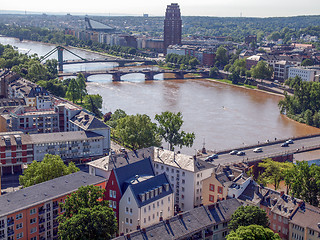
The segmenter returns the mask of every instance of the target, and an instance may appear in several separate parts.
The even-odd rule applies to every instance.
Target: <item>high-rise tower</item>
[[[164,52],[166,55],[167,49],[169,45],[181,44],[182,27],[182,23],[179,5],[176,3],[172,3],[171,5],[167,5],[167,6],[164,23]]]

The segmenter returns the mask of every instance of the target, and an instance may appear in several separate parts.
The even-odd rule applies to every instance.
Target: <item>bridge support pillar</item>
[[[178,79],[184,79],[184,73],[180,72],[176,72],[175,74],[175,78]]]
[[[152,72],[147,72],[149,73],[145,73],[145,80],[154,80],[154,73]]]
[[[119,64],[118,67],[124,67],[125,66],[125,62],[119,61],[118,64]]]
[[[59,71],[63,71],[63,48],[59,46],[57,47],[58,57],[58,67]]]
[[[113,73],[112,76],[112,81],[120,81],[121,79],[121,75],[118,73]]]

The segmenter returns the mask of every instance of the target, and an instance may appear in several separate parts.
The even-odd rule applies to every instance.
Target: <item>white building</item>
[[[249,178],[243,176],[243,173],[236,178],[234,179],[232,184],[228,187],[228,197],[233,198],[238,198],[244,191],[250,183],[252,181],[250,176]]]
[[[161,174],[157,176],[136,176],[126,181],[128,186],[121,199],[119,205],[120,212],[119,213],[119,232],[128,233],[134,231],[138,228],[145,228],[158,222],[169,218],[174,215],[173,196],[173,191],[165,174]]]
[[[154,165],[155,174],[158,175],[164,173],[168,174],[167,175],[175,195],[174,199],[175,211],[185,211],[193,209],[193,208],[202,204],[202,181],[207,178],[213,173],[214,165],[201,160],[196,159],[192,156],[182,154],[178,154],[171,151],[155,147],[151,147],[149,148],[141,149],[134,152],[128,152],[112,155],[89,163],[89,173],[93,175],[102,176],[109,176],[113,167],[123,166],[148,157],[151,157]]]
[[[44,158],[45,154],[54,154],[58,155],[63,159],[74,159],[101,156],[103,155],[103,146],[104,136],[92,132],[78,131],[72,132],[61,132],[57,133],[37,134],[31,134],[30,137],[34,147],[34,160],[40,161]]]
[[[319,75],[320,73],[320,67],[316,67],[312,66],[314,67],[291,67],[289,68],[289,72],[288,76],[289,78],[293,78],[297,76],[298,76],[304,81],[315,81],[316,77],[316,75]]]

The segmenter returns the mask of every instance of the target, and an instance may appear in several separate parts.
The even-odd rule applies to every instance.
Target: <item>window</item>
[[[22,215],[24,214],[20,213],[16,215],[16,220],[18,220],[22,218],[24,216]]]
[[[222,234],[223,237],[226,237],[228,235],[228,231],[224,231]]]
[[[116,201],[113,201],[113,208],[116,209],[117,205],[116,207],[117,203]]]
[[[182,176],[185,176],[185,172],[182,172]]]
[[[23,223],[20,223],[16,225],[16,230],[21,229],[23,227]]]
[[[146,223],[146,218],[144,218],[144,223]]]
[[[146,207],[144,207],[144,213],[146,213]]]
[[[132,224],[132,219],[130,219],[130,224]]]
[[[129,204],[131,201],[130,197],[129,196],[127,200]]]
[[[174,169],[171,169],[171,172],[174,173]]]
[[[16,237],[18,239],[24,238],[23,237],[23,232],[19,233],[18,233]]]
[[[34,227],[33,229],[32,227],[30,233],[32,234],[36,232],[37,232],[37,227]]]
[[[37,240],[37,239],[36,235],[35,237],[30,238],[30,240]]]
[[[164,166],[161,166],[161,170],[165,169],[164,168]]]
[[[31,219],[30,220],[30,224],[36,223],[37,218],[33,218]]]
[[[211,184],[210,183],[209,190],[214,192],[215,185]]]
[[[131,207],[130,210],[130,214],[134,213],[133,212]]]
[[[116,198],[116,191],[113,191],[113,198]]]
[[[110,190],[109,192],[109,196],[112,198],[113,197],[112,192],[114,191]]]
[[[170,196],[168,196],[168,202],[170,202]]]
[[[30,210],[30,215],[32,215],[36,213],[36,208]]]
[[[223,188],[218,186],[218,193],[223,194]]]
[[[126,211],[124,212],[128,213],[128,207],[126,207]]]
[[[125,223],[127,223],[127,225],[129,221],[127,217],[125,220]]]
[[[213,195],[209,195],[209,200],[210,202],[214,202],[214,196]]]
[[[183,193],[185,190],[185,188],[183,187],[181,189]]]
[[[185,184],[185,180],[183,178],[182,180],[182,184]]]

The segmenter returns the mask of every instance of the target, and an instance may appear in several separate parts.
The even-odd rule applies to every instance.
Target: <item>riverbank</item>
[[[253,91],[268,93],[268,94],[277,96],[284,97],[284,95],[282,94],[275,93],[263,90],[256,88],[249,88],[245,86],[241,85],[233,84],[222,80],[210,78],[205,78],[206,80],[219,83],[232,86],[249,90],[255,90]]]

